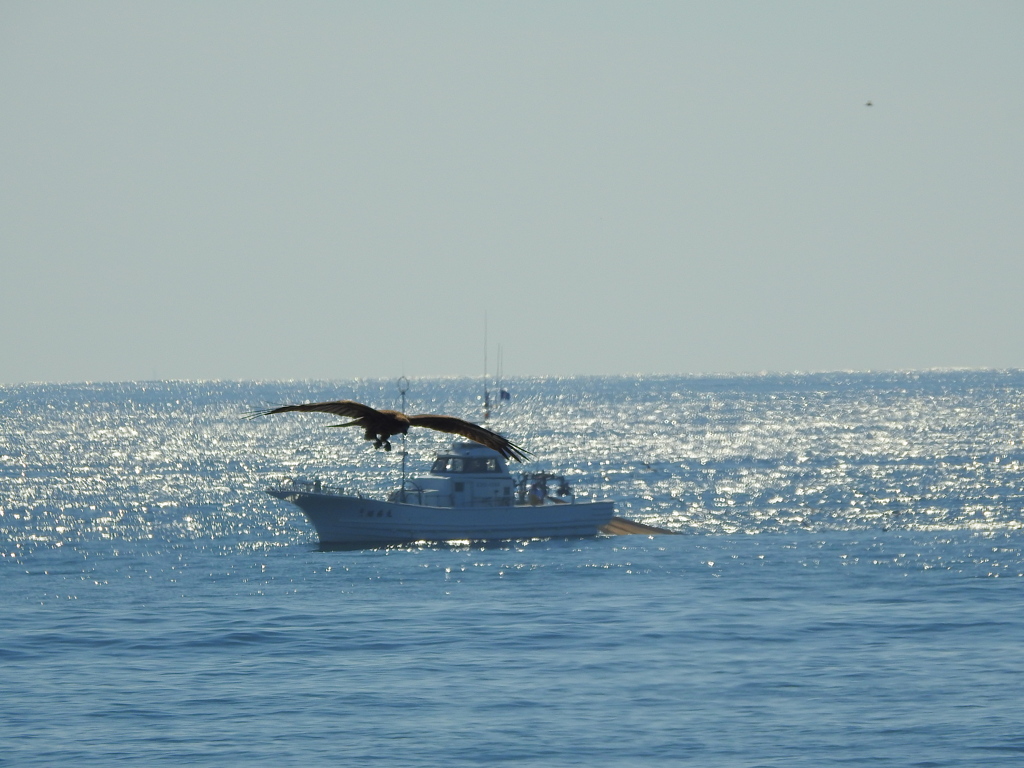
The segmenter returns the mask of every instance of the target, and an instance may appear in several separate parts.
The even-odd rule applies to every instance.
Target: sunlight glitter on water
[[[1024,480],[1021,374],[915,374],[697,379],[665,377],[510,381],[516,397],[490,424],[535,452],[534,468],[565,472],[578,492],[616,499],[619,515],[689,533],[757,533],[795,529],[850,530],[860,528],[1014,530],[1021,526]],[[5,443],[0,478],[0,528],[14,549],[89,540],[148,541],[207,540],[314,542],[309,526],[296,511],[263,495],[262,489],[287,476],[311,476],[370,495],[382,495],[397,482],[398,455],[371,451],[355,432],[326,429],[330,417],[295,415],[246,421],[240,415],[265,403],[352,396],[388,408],[395,398],[391,382],[205,383],[172,382],[16,387],[2,389]],[[478,383],[464,380],[415,381],[409,410],[429,410],[478,419]],[[409,435],[410,468],[420,472],[448,439],[425,432]]]

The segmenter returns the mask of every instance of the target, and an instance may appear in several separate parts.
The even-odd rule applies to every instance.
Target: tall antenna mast
[[[484,408],[483,417],[486,421],[490,416],[490,404],[489,399],[487,371],[488,367],[488,335],[487,314],[485,310],[484,327],[484,372],[483,376],[484,390]]]
[[[503,374],[503,349],[501,344],[497,344],[496,376],[496,387],[499,391],[499,405],[501,405],[501,397]]]

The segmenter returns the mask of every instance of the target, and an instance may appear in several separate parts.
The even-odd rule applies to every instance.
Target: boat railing
[[[407,479],[404,486],[396,490],[388,497],[389,501],[394,501],[421,506],[442,507],[454,507],[454,496],[450,493],[444,493],[431,488],[425,488],[414,480]]]
[[[403,486],[396,491],[392,496],[397,501],[404,503],[423,505],[423,501],[424,489],[412,479],[406,479]]]
[[[516,500],[518,504],[542,505],[550,503],[574,503],[576,495],[567,481],[564,475],[545,472],[524,473],[516,485]]]
[[[508,496],[474,496],[459,499],[455,493],[442,491],[429,487],[425,488],[413,480],[407,479],[404,488],[395,489],[388,497],[388,501],[404,503],[421,506],[445,508],[464,507],[508,507],[514,505],[514,497]]]

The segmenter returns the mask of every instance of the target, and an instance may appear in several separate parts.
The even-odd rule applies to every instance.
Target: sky
[[[1024,367],[1024,2],[528,2],[68,2],[3,0],[0,17],[0,384],[161,379],[333,379],[480,375],[500,357],[506,377]]]

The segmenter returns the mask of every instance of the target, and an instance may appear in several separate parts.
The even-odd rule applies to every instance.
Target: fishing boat
[[[488,540],[594,536],[606,529],[612,533],[648,531],[620,530],[627,521],[615,517],[614,501],[577,497],[563,476],[541,472],[524,474],[520,479],[514,479],[500,453],[476,443],[455,441],[447,452],[438,454],[427,475],[405,480],[386,500],[363,497],[316,481],[294,480],[267,493],[298,506],[314,526],[322,547],[408,543],[413,541]]]

